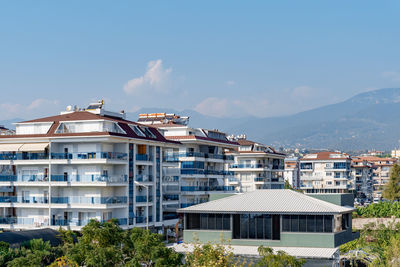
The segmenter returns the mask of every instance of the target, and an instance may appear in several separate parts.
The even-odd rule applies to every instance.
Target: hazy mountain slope
[[[288,116],[265,118],[248,117],[244,118],[218,118],[204,115],[192,110],[181,111],[161,109],[144,109],[128,115],[131,119],[136,119],[140,112],[170,112],[190,116],[190,124],[195,127],[217,129],[236,134],[245,133],[251,139],[276,146],[318,148],[325,148],[347,150],[382,149],[387,150],[399,145],[400,133],[400,88],[388,88],[362,93],[340,103],[325,106]]]

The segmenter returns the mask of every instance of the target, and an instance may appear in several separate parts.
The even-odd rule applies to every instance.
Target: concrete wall
[[[190,230],[184,230],[184,241],[187,243],[194,242],[196,236],[201,243],[213,242],[217,242],[221,241],[221,235],[224,240],[230,240],[230,245],[258,246],[262,245],[276,247],[317,247],[334,248],[342,244],[352,240],[353,236],[350,228],[349,230],[337,233],[303,233],[281,232],[281,240],[267,240],[245,239],[232,239],[232,231]]]

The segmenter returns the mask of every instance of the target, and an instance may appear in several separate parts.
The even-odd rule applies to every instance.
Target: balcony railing
[[[92,219],[83,220],[79,220],[75,221],[70,219],[69,220],[63,219],[55,219],[51,222],[53,226],[83,226],[87,225],[90,221]],[[119,225],[127,225],[128,219],[126,218],[118,218],[116,219]],[[111,220],[109,220],[103,220],[100,222],[107,222]]]
[[[147,196],[136,196],[136,202],[142,202],[140,203],[147,202]],[[151,196],[149,196],[149,202],[152,202],[153,201],[153,197]]]
[[[181,208],[184,208],[199,204],[207,202],[208,201],[202,201],[198,202],[193,202],[181,203]]]
[[[223,175],[227,176],[230,175],[234,175],[234,172],[221,170],[212,170],[194,169],[181,169],[181,174],[188,175]]]
[[[140,174],[142,175],[137,175],[136,177],[136,181],[141,182],[152,182],[153,180],[153,176],[151,175],[144,175]]]
[[[255,180],[253,181],[258,182],[263,182],[267,179],[263,177],[257,177],[253,179]]]
[[[51,200],[53,204],[122,204],[127,203],[127,197],[125,196],[100,197],[92,197],[74,196],[70,196],[68,197],[52,197]]]
[[[163,182],[179,182],[179,176],[164,176],[163,178]]]
[[[152,161],[153,157],[151,155],[145,154],[136,154],[136,160],[139,161]]]
[[[163,197],[163,201],[175,201],[179,200],[179,195],[177,194],[164,194]]]
[[[231,155],[219,154],[207,153],[199,152],[195,152],[187,151],[189,152],[184,152],[173,154],[172,153],[171,156],[176,158],[183,157],[193,157],[208,158],[226,160],[232,160],[235,158]],[[169,156],[170,154],[169,154],[165,156]]]
[[[60,174],[62,175],[51,175],[51,181],[56,182],[80,182],[84,183],[95,182],[99,182],[118,183],[122,183],[127,181],[127,175],[112,175],[108,176],[104,175],[64,175]]]
[[[31,197],[13,196],[0,196],[0,203],[38,203],[43,204],[48,203],[48,199],[49,200],[47,197]]]
[[[25,152],[9,152],[7,153],[0,153],[0,160],[35,160],[48,159],[49,157],[50,156],[46,153]]]
[[[136,216],[136,222],[137,224],[142,223],[146,223],[146,217],[144,216]],[[149,216],[148,218],[148,222],[152,222],[152,216]]]
[[[181,189],[182,192],[187,192],[204,191],[234,191],[234,187],[232,186],[182,186]]]
[[[46,176],[42,175],[21,175],[20,177],[19,175],[17,181],[20,182],[47,182],[49,179],[47,175]]]
[[[126,160],[127,158],[127,153],[117,152],[76,152],[74,153],[51,153],[51,158],[54,159],[109,159]]]
[[[269,167],[267,165],[259,164],[232,164],[228,167],[233,168],[265,168]]]
[[[0,217],[0,224],[4,224],[11,225],[15,224],[22,225],[30,225],[47,226],[48,224],[48,218],[46,217],[38,218],[40,217],[31,218],[33,217]]]
[[[0,182],[6,182],[17,181],[17,177],[16,175],[2,174],[4,175],[0,175]]]
[[[163,220],[166,220],[179,219],[179,215],[177,214],[163,214]]]

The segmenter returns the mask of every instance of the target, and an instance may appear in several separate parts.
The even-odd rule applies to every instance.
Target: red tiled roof
[[[324,160],[340,160],[351,159],[349,155],[345,153],[335,152],[323,151],[325,152],[311,153],[309,154],[315,154],[318,156],[314,158],[304,158],[304,157],[299,160],[303,161],[307,161]],[[336,158],[330,157],[331,154],[344,155],[344,157],[340,157]]]

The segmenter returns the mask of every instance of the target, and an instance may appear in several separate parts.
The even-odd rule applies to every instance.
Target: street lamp
[[[149,228],[149,222],[148,218],[149,214],[149,187],[146,185],[142,184],[137,181],[134,181],[134,183],[140,186],[142,186],[146,188],[146,230],[150,229]]]

